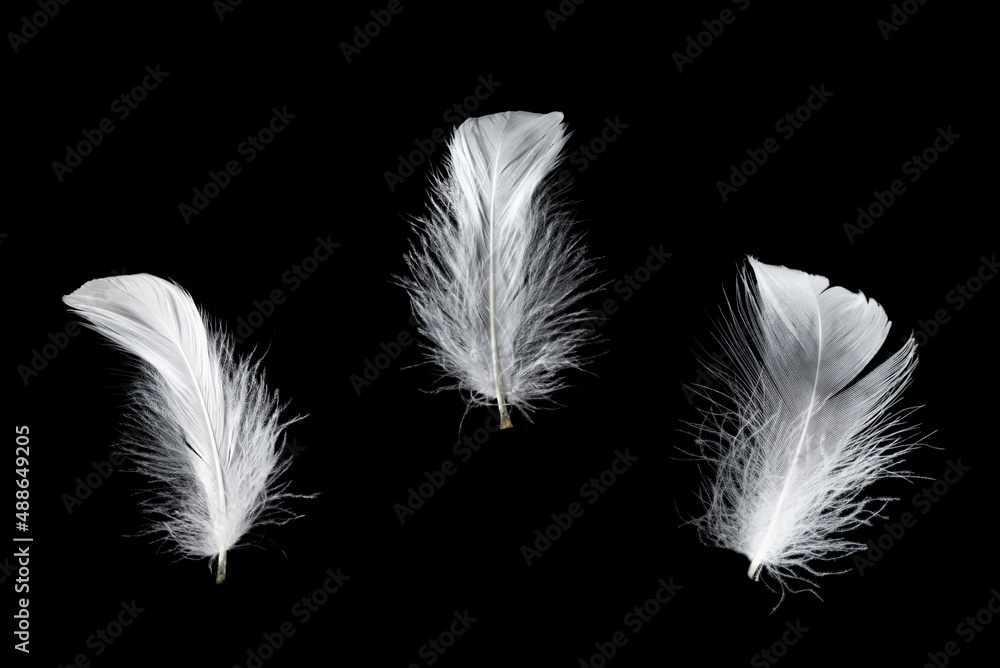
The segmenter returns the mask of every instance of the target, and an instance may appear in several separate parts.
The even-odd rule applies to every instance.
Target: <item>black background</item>
[[[477,620],[433,665],[583,665],[620,630],[629,640],[606,665],[770,665],[759,653],[778,642],[779,666],[924,665],[955,641],[954,665],[984,665],[997,654],[1000,620],[968,639],[956,626],[997,598],[995,447],[997,282],[969,283],[996,251],[995,214],[986,204],[996,161],[983,108],[994,82],[983,73],[985,15],[927,2],[885,40],[878,24],[894,11],[889,2],[854,8],[692,3],[670,10],[588,1],[551,26],[557,1],[492,10],[409,2],[348,61],[341,48],[387,4],[344,3],[335,8],[247,0],[220,18],[212,3],[69,3],[15,51],[7,38],[7,212],[0,241],[13,376],[5,421],[31,427],[30,657],[8,649],[14,665],[71,665],[81,654],[94,665],[247,665],[251,653],[269,657],[262,665],[432,665],[424,645],[465,611]],[[919,367],[903,403],[915,407],[925,447],[906,461],[926,481],[879,483],[871,493],[901,497],[886,510],[888,521],[912,511],[917,522],[891,542],[881,522],[849,537],[892,544],[871,566],[821,580],[819,594],[781,596],[747,577],[745,556],[704,546],[683,518],[697,513],[698,468],[680,453],[692,443],[682,426],[698,416],[682,385],[699,381],[698,349],[713,354],[712,323],[747,254],[819,275],[878,300],[893,321],[886,353],[912,331],[923,333]],[[410,237],[408,218],[424,211],[429,167],[440,165],[442,146],[391,190],[385,176],[434,132],[452,130],[445,112],[468,98],[471,116],[516,109],[564,112],[572,153],[593,142],[611,122],[621,131],[598,155],[566,162],[573,208],[601,272],[586,308],[614,301],[587,373],[569,373],[556,410],[514,416],[515,430],[492,434],[466,462],[452,448],[489,422],[486,409],[466,411],[457,391],[429,395],[435,376],[412,343],[391,360],[376,356],[415,335],[406,294],[392,284]],[[230,552],[228,582],[216,587],[206,562],[179,561],[133,534],[143,526],[134,501],[144,481],[119,467],[68,513],[66,501],[109,455],[124,430],[128,361],[90,331],[60,335],[73,320],[59,299],[86,281],[114,273],[147,272],[175,280],[228,329],[256,321],[238,350],[264,357],[269,381],[306,419],[290,427],[293,490],[320,496],[293,504],[301,520],[253,533],[253,547]],[[716,184],[770,136],[781,148],[724,202]],[[574,501],[586,511],[529,567],[520,550]],[[243,168],[201,213],[185,221],[178,207],[234,158]],[[448,458],[458,470],[403,524],[393,509]],[[116,127],[61,181],[51,166],[107,116]],[[907,189],[863,234],[850,236],[844,227],[898,178]],[[579,490],[625,450],[638,460],[591,506]],[[680,73],[673,57],[725,9],[736,18]],[[267,125],[276,107],[295,117],[251,163],[237,151],[241,142]],[[158,65],[168,76],[122,121],[110,105]],[[931,145],[941,127],[960,136],[915,183],[902,164]],[[660,578],[682,587],[636,634],[623,617],[656,594]],[[789,138],[774,123],[807,102],[812,85],[833,95]],[[296,606],[338,569],[350,578],[305,621]],[[917,506],[912,499],[959,460],[970,470],[933,503]],[[143,610],[109,646],[88,639],[133,601]],[[18,1],[5,8],[4,32],[20,31],[38,4]],[[372,362],[386,367],[358,392],[352,382]],[[327,260],[306,265],[321,240],[340,245]],[[673,253],[654,273],[641,272],[653,249]],[[295,632],[275,650],[260,646],[284,624]],[[0,578],[11,612],[15,576],[6,561]],[[484,100],[473,99],[481,78],[500,83]],[[298,284],[291,278],[295,265],[316,269]],[[966,284],[982,290],[960,301],[953,290]],[[264,302],[277,289],[285,300],[271,311]]]

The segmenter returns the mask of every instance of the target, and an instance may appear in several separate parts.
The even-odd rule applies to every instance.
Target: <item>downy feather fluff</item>
[[[749,259],[756,284],[745,271],[737,307],[719,339],[731,365],[715,364],[713,372],[722,381],[721,390],[700,392],[712,402],[697,433],[702,457],[714,474],[700,493],[707,513],[694,521],[704,542],[745,554],[751,561],[748,575],[756,580],[764,569],[784,588],[789,578],[816,587],[807,577],[829,574],[818,569],[817,561],[831,560],[863,549],[865,545],[844,538],[844,533],[868,523],[893,499],[866,497],[865,487],[886,477],[907,478],[910,472],[895,469],[901,457],[916,446],[907,442],[908,429],[900,425],[904,415],[890,411],[909,382],[917,361],[914,338],[868,373],[860,375],[884,343],[891,325],[880,304],[840,287],[831,287],[826,278]]]
[[[291,464],[279,439],[284,428],[293,421],[281,422],[278,397],[267,390],[258,364],[235,358],[228,335],[212,329],[188,293],[178,286],[146,273],[92,280],[62,300],[87,321],[90,327],[142,362],[133,396],[133,417],[142,436],[126,445],[139,470],[154,482],[153,497],[143,505],[153,521],[150,531],[173,543],[173,550],[189,558],[216,557],[218,584],[225,580],[227,553],[256,524],[283,523],[292,517],[279,503],[290,495],[278,478]]]
[[[555,200],[554,187],[545,181],[558,162],[566,139],[561,112],[543,114],[515,111],[468,119],[451,136],[445,174],[433,178],[430,213],[415,226],[419,236],[405,258],[413,277],[398,279],[409,294],[421,333],[430,340],[429,356],[455,383],[443,389],[466,390],[475,405],[497,404],[503,429],[511,426],[507,404],[526,412],[564,385],[559,371],[582,364],[578,348],[588,337],[584,313],[571,309],[584,293],[580,288],[593,271],[580,239],[570,231],[571,221]]]

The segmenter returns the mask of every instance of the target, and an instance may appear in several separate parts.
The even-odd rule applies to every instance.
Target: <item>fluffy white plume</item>
[[[720,340],[732,366],[717,364],[713,370],[723,383],[717,392],[701,391],[712,403],[697,434],[702,456],[714,473],[700,494],[707,512],[695,521],[704,542],[745,554],[751,561],[748,574],[756,579],[764,569],[784,587],[790,577],[814,586],[807,576],[824,574],[814,562],[835,559],[865,547],[846,539],[843,533],[867,524],[893,499],[865,497],[865,487],[885,477],[906,478],[910,473],[894,468],[901,456],[915,447],[906,440],[908,429],[901,426],[901,415],[889,411],[909,382],[916,363],[914,338],[868,373],[860,375],[884,343],[891,326],[880,304],[840,287],[830,287],[826,278],[749,259],[756,282],[744,272],[742,293]]]
[[[277,395],[268,392],[258,365],[234,357],[228,336],[212,330],[188,293],[176,285],[145,273],[92,280],[62,300],[88,321],[91,327],[142,362],[133,397],[135,419],[143,436],[129,445],[139,470],[151,478],[156,486],[153,498],[143,506],[155,522],[151,530],[174,542],[176,550],[186,557],[217,557],[217,583],[226,579],[226,554],[254,524],[282,523],[291,517],[278,503],[290,495],[277,479],[291,464],[279,439],[288,422],[282,423]]]
[[[561,113],[538,114],[519,111],[467,119],[451,137],[446,173],[434,180],[430,215],[417,223],[418,238],[405,258],[413,276],[399,281],[409,292],[420,330],[431,342],[430,358],[457,383],[444,387],[467,390],[475,404],[498,404],[502,428],[510,427],[508,402],[526,412],[563,385],[559,372],[582,363],[577,349],[588,337],[584,314],[571,308],[584,293],[580,288],[593,271],[579,238],[570,232],[571,222],[554,200],[553,188],[544,181],[556,165],[566,139]]]

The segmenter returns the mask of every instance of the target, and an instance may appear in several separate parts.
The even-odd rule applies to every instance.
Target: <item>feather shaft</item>
[[[502,141],[502,134],[497,146],[492,173],[490,192],[489,225],[489,313],[494,383],[501,425],[501,429],[512,428],[511,423],[505,401],[505,396],[501,374],[501,367],[497,334],[496,300],[495,241],[495,205]]]
[[[222,464],[219,453],[219,449],[209,413],[204,391],[198,383],[194,385],[201,409],[205,432],[208,436],[210,444],[209,450],[212,456],[217,486],[217,500],[222,518],[228,517],[226,503],[226,492]],[[220,584],[225,581],[226,573],[226,555],[227,551],[224,547],[219,550],[216,584]],[[189,359],[182,346],[178,345],[177,352],[184,361],[187,371],[192,378],[196,376]]]
[[[799,459],[808,434],[809,426],[812,416],[818,383],[822,357],[822,346],[820,346],[817,356],[817,361],[812,390],[808,404],[807,413],[801,429],[797,445],[791,459],[788,473],[785,477],[775,508],[761,544],[756,553],[752,558],[748,571],[748,577],[756,579],[760,565],[766,555],[771,548],[774,535],[780,515],[780,509],[784,507],[784,503],[794,478]],[[818,330],[818,339],[822,342],[822,319],[821,314],[817,314]]]

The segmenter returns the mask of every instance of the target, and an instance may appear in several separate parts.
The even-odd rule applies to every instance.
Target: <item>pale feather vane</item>
[[[503,429],[511,426],[507,404],[528,412],[564,385],[559,372],[582,364],[578,347],[589,338],[584,312],[572,310],[583,294],[582,285],[594,272],[579,237],[572,233],[570,219],[555,200],[554,187],[545,181],[558,163],[566,139],[561,113],[538,114],[518,111],[467,119],[451,137],[445,174],[434,179],[430,214],[415,226],[419,235],[406,259],[413,277],[398,280],[409,293],[421,333],[430,340],[429,356],[455,383],[443,389],[457,388],[469,392],[472,403],[498,405]]]
[[[764,569],[784,587],[791,578],[815,587],[808,577],[826,574],[815,562],[835,559],[866,547],[845,537],[845,533],[871,522],[892,499],[866,496],[865,487],[886,477],[907,478],[910,474],[895,467],[902,456],[915,447],[900,419],[906,415],[890,411],[909,382],[917,361],[914,338],[865,375],[858,376],[875,357],[891,328],[883,308],[874,301],[840,287],[830,287],[826,278],[779,266],[766,265],[750,257],[755,284],[745,272],[737,308],[719,337],[733,366],[715,365],[714,373],[724,382],[718,392],[700,391],[712,402],[697,433],[702,457],[713,473],[701,493],[707,512],[695,521],[704,542],[743,553],[751,560],[748,575],[756,579]]]
[[[142,435],[127,445],[139,471],[148,476],[155,486],[152,498],[142,505],[153,522],[151,530],[172,542],[175,550],[188,558],[216,557],[218,583],[226,578],[227,554],[254,525],[284,522],[293,517],[280,503],[291,495],[278,479],[291,462],[283,453],[282,430],[294,420],[281,422],[278,397],[267,390],[259,365],[234,356],[230,339],[222,332],[212,330],[188,293],[176,285],[145,273],[92,280],[62,300],[88,321],[89,326],[141,361],[132,415]]]

